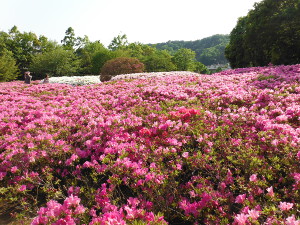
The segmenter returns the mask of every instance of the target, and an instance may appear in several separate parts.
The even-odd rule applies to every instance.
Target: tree
[[[45,36],[41,36],[37,37],[33,32],[26,33],[28,32],[21,33],[16,26],[15,26],[10,29],[8,33],[0,32],[0,52],[5,49],[11,52],[16,64],[21,72],[18,78],[23,78],[23,74],[26,69],[27,71],[32,62],[34,55],[42,53],[54,49],[57,44],[56,42],[49,41]]]
[[[210,72],[208,69],[203,63],[196,61],[195,64],[194,72],[205,74],[209,74]]]
[[[65,35],[65,36],[63,40],[61,40],[62,46],[67,50],[72,50],[74,51],[80,49],[78,48],[83,48],[84,46],[90,42],[88,36],[85,35],[82,39],[82,37],[77,37],[75,36],[75,32],[73,28],[71,27],[70,27],[66,30]]]
[[[77,37],[75,47],[76,45],[77,50],[78,49],[86,47],[84,46],[90,43],[90,41],[87,35],[84,35],[83,39],[82,37]]]
[[[296,64],[300,62],[300,0],[264,0],[259,3],[256,3],[253,10],[250,10],[246,17],[239,20],[236,26],[231,33],[229,45],[226,48],[226,55],[232,67],[264,66],[270,63],[277,65],[280,64]]]
[[[9,34],[8,34],[5,32],[1,31],[0,34],[0,52],[1,52],[8,49],[7,43],[9,38]]]
[[[13,80],[17,78],[19,74],[19,70],[16,64],[16,60],[13,57],[13,53],[5,49],[3,49],[0,53],[0,82],[4,82]]]
[[[151,46],[140,43],[130,43],[130,44],[126,46],[125,51],[126,49],[129,53],[131,57],[135,57],[139,59],[139,60],[143,60],[144,58],[149,56],[153,54],[157,51],[156,48],[152,47]]]
[[[107,61],[118,57],[130,57],[130,56],[129,52],[124,50],[118,49],[114,51],[109,50],[109,49],[104,48],[94,53],[92,59],[92,69],[91,69],[93,74],[99,74],[102,68]]]
[[[228,63],[228,62],[224,54],[225,48],[228,43],[227,43],[224,42],[217,45],[204,49],[201,54],[200,57],[196,58],[198,60],[204,64],[207,65],[220,64],[224,64]]]
[[[125,48],[128,44],[127,35],[125,34],[121,35],[119,34],[118,36],[113,38],[113,39],[108,47],[109,49],[114,51],[115,50]]]
[[[148,72],[155,72],[172,71],[176,70],[176,67],[172,61],[172,56],[167,52],[169,51],[163,50],[161,51],[157,50],[152,54],[146,57],[145,56],[143,61],[142,61],[145,65],[147,73]]]
[[[195,52],[190,49],[184,48],[180,48],[175,54],[173,58],[173,61],[176,66],[177,66],[177,70],[182,71],[193,71],[195,68],[195,60],[196,62],[195,55],[196,55]]]
[[[248,61],[245,48],[246,42],[245,44],[246,27],[247,21],[247,17],[243,17],[239,18],[238,22],[235,28],[231,31],[230,38],[230,43],[226,46],[225,50],[225,54],[226,58],[229,60],[231,68],[245,67],[248,65]]]
[[[107,50],[104,46],[100,41],[96,41],[94,42],[89,42],[84,45],[76,50],[76,55],[79,57],[80,61],[80,71],[78,71],[82,74],[98,74],[100,70],[100,69],[97,65],[97,60],[95,56],[96,55],[99,53]]]
[[[74,75],[78,74],[79,64],[79,62],[72,50],[66,50],[62,47],[58,46],[60,47],[58,47],[51,51],[40,54],[34,56],[32,65],[30,66],[30,70],[36,74],[35,78],[40,79],[44,78],[44,77],[46,73],[50,75],[51,76],[67,76]]]
[[[38,38],[35,34],[31,32],[27,33],[28,32],[21,33],[16,26],[13,26],[9,31],[9,37],[6,41],[6,48],[13,53],[13,57],[14,57],[19,68],[22,73],[28,68],[32,61],[32,59],[33,55],[41,50],[40,42]]]
[[[206,65],[217,64],[227,64],[228,62],[224,54],[224,50],[227,45],[229,42],[229,35],[215,34],[217,35],[215,35],[198,40],[192,41],[170,41],[162,43],[152,44],[148,44],[151,46],[157,48],[155,49],[164,50],[168,50],[168,52],[172,55],[173,55],[181,48],[187,48],[192,50],[195,51],[196,55],[196,60]],[[206,49],[210,49],[214,51],[218,54],[204,54],[202,53],[206,51]]]
[[[66,30],[64,39],[61,41],[62,45],[64,48],[64,49],[69,50],[74,50],[76,43],[77,38],[75,37],[75,33],[73,28],[71,27],[70,27]]]
[[[39,42],[39,46],[37,52],[35,52],[35,54],[40,53],[41,53],[54,50],[58,45],[58,43],[56,41],[48,40],[48,38],[42,35],[40,35],[38,40]]]

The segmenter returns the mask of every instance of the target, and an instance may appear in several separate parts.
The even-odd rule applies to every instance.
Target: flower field
[[[34,225],[43,224],[61,225],[66,224],[114,225],[119,224],[145,225],[233,224],[275,224],[300,225],[300,65],[260,67],[230,70],[211,75],[200,75],[189,73],[170,73],[139,77],[127,75],[109,82],[79,86],[58,83],[42,84],[35,82],[29,85],[19,81],[0,84],[0,214],[5,215],[14,214],[20,222],[24,220]]]

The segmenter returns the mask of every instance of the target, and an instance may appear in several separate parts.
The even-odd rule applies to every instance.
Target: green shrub
[[[13,53],[7,50],[4,50],[2,54],[0,51],[0,82],[4,82],[9,81],[16,79],[19,74],[19,71],[14,58],[13,57]]]
[[[119,57],[107,61],[104,65],[101,70],[101,74],[100,78],[101,82],[110,80],[112,77],[117,75],[122,74],[139,73],[144,71],[144,64],[139,61],[139,60],[135,58],[123,57]]]

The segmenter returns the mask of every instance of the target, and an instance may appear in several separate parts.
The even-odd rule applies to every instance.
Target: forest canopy
[[[239,19],[235,27],[230,34],[230,40],[229,44],[226,48],[225,54],[230,63],[231,67],[235,68],[240,67],[265,66],[271,63],[275,65],[285,64],[286,65],[296,64],[300,62],[300,0],[264,0],[259,3],[255,3],[254,9],[249,11],[247,15]]]
[[[185,48],[193,50],[196,54],[196,59],[205,65],[220,64],[224,64],[229,63],[225,56],[224,52],[225,48],[229,42],[230,39],[228,35],[217,34],[215,35],[198,40],[192,41],[170,41],[161,43],[153,44],[149,44],[150,46],[154,46],[158,49],[163,50],[163,49],[168,50],[171,54],[175,54],[175,52],[181,48]]]

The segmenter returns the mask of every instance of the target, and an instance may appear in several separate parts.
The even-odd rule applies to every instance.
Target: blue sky
[[[165,42],[169,40],[198,40],[216,34],[229,34],[236,24],[238,18],[247,15],[248,11],[253,8],[254,2],[259,2],[262,0],[149,0],[38,0],[0,0],[1,5],[0,24],[0,30],[6,32],[15,25],[16,25],[21,32],[33,32],[38,35],[44,35],[50,39],[59,42],[62,40],[68,27],[72,27],[75,31],[75,35],[82,37],[86,34],[91,41],[99,40],[106,46],[110,43],[113,38],[119,34],[126,34],[130,42],[153,43]]]

